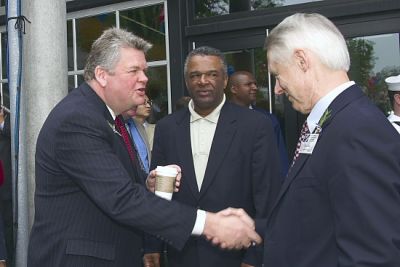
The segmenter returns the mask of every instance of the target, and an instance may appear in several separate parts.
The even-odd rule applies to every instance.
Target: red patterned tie
[[[307,121],[305,121],[302,127],[299,140],[298,141],[294,155],[294,157],[292,162],[291,167],[293,166],[297,158],[298,158],[301,145],[302,142],[306,141],[306,140],[310,133],[307,123]]]
[[[115,120],[115,124],[117,131],[121,134],[129,155],[133,163],[134,161],[135,163],[135,153],[134,153],[130,139],[130,136],[126,128],[121,115],[118,115]]]

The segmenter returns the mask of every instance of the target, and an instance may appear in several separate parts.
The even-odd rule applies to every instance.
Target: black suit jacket
[[[182,248],[191,233],[196,215],[196,210],[177,203],[170,203],[146,191],[144,187],[135,182],[138,178],[121,137],[113,129],[113,120],[104,103],[88,85],[85,83],[73,91],[56,106],[45,121],[37,140],[36,160],[35,218],[30,237],[28,256],[28,266],[68,267],[91,266],[141,266],[142,242],[142,231],[148,232],[162,238],[177,248]]]
[[[265,266],[295,267],[396,267],[400,266],[400,137],[382,113],[363,93],[359,87],[352,86],[340,94],[330,105],[331,115],[324,125],[312,155],[301,154],[292,168],[282,187],[279,197],[273,208],[266,231],[264,261]]]
[[[173,199],[191,206],[211,211],[219,211],[228,207],[244,208],[250,216],[260,218],[266,217],[277,194],[281,183],[279,157],[271,123],[260,113],[226,102],[222,108],[215,133],[201,190],[199,192],[196,180],[191,146],[190,127],[190,113],[188,108],[180,110],[168,116],[157,123],[154,141],[152,159],[152,168],[158,165],[177,164],[182,168],[182,178],[180,192],[173,194]],[[170,267],[182,266],[203,267],[224,266],[230,267],[239,266],[244,259],[245,251],[224,251],[212,245],[202,238],[192,237],[181,252],[170,247],[168,251],[168,261]],[[254,261],[253,257],[248,256],[248,260]]]

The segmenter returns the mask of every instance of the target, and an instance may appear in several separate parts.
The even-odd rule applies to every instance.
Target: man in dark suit
[[[126,130],[121,127],[121,113],[143,103],[147,81],[145,53],[151,46],[148,42],[124,30],[113,28],[105,31],[93,44],[84,72],[85,82],[66,97],[51,111],[38,136],[36,152],[36,168],[35,217],[31,232],[28,253],[28,266],[68,267],[91,266],[141,266],[142,258],[142,232],[152,233],[178,249],[182,248],[191,234],[204,235],[226,248],[239,248],[248,247],[252,240],[261,241],[252,229],[252,222],[242,210],[232,210],[237,216],[229,216],[231,209],[214,214],[172,201],[168,202],[145,190],[139,181],[138,170]],[[155,171],[149,175],[150,184],[154,185]]]
[[[247,71],[237,71],[230,75],[227,89],[230,96],[230,101],[238,105],[255,110],[262,113],[267,119],[271,121],[274,130],[275,138],[278,148],[280,159],[281,167],[281,171],[284,178],[287,174],[288,168],[288,156],[284,140],[279,122],[275,115],[265,110],[260,108],[255,105],[257,93],[258,89],[257,82],[253,74]]]
[[[350,59],[345,40],[333,23],[319,14],[295,14],[287,18],[271,31],[266,40],[266,47],[269,69],[276,79],[275,93],[286,95],[296,110],[304,114],[309,114],[305,123],[293,164],[286,179],[266,225],[264,261],[264,266],[295,267],[400,267],[400,138],[383,114],[364,94],[361,88],[351,81],[347,74],[350,64]]]
[[[261,114],[231,103],[225,99],[224,90],[227,84],[227,65],[223,55],[219,50],[209,47],[199,47],[188,54],[185,64],[185,80],[189,93],[192,99],[187,106],[159,121],[156,127],[152,158],[152,167],[169,164],[173,162],[181,166],[183,175],[180,191],[173,196],[173,200],[203,209],[217,211],[230,206],[243,208],[251,217],[262,218],[266,217],[277,194],[281,183],[279,158],[273,130],[270,122]],[[256,248],[239,251],[225,251],[213,246],[202,238],[191,237],[181,252],[170,246],[168,250],[168,263],[170,267],[186,266],[197,267],[228,267],[250,266],[256,263],[255,252]]]

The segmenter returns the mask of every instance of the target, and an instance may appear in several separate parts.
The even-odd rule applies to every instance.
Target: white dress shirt
[[[398,116],[392,113],[392,114],[388,116],[388,119],[392,124],[396,130],[400,133],[400,126],[393,122],[400,122],[400,116]]]
[[[204,177],[207,165],[212,143],[217,125],[221,110],[226,100],[224,95],[221,103],[208,115],[203,117],[197,113],[194,109],[194,105],[191,99],[188,105],[191,114],[190,121],[190,126],[191,144],[193,160],[195,171],[197,183],[199,191],[200,191]]]
[[[308,117],[307,118],[307,124],[311,133],[313,133],[314,130],[325,111],[337,96],[345,90],[355,84],[355,82],[354,81],[350,81],[343,84],[342,84],[331,91],[326,95],[320,99],[312,109]]]

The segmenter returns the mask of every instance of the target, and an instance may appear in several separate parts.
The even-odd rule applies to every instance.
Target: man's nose
[[[147,83],[148,79],[148,78],[145,72],[143,71],[142,71],[140,76],[139,77],[139,81],[145,83]]]
[[[209,82],[208,75],[206,73],[202,73],[200,77],[200,80],[199,80],[201,84],[207,83]]]

